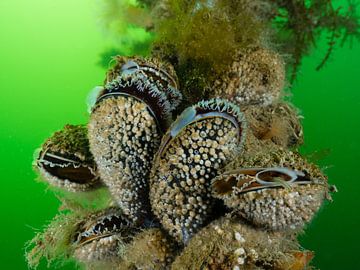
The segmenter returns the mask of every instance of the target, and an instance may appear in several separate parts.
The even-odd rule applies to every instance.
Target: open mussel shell
[[[272,230],[278,230],[297,229],[303,227],[305,223],[309,222],[318,210],[327,196],[327,184],[326,177],[322,174],[320,170],[313,165],[308,163],[298,154],[291,152],[281,151],[282,157],[281,167],[248,167],[249,164],[254,165],[253,161],[257,159],[257,164],[261,166],[265,165],[264,161],[271,157],[278,162],[277,157],[277,152],[262,155],[243,163],[244,168],[235,169],[226,171],[217,177],[212,182],[212,192],[213,196],[223,200],[226,206],[256,226]]]
[[[79,261],[85,264],[112,261],[120,261],[122,250],[126,244],[130,242],[132,238],[138,229],[135,227],[133,222],[123,215],[120,209],[115,207],[112,207],[86,216],[78,223],[76,231],[74,234],[72,244],[74,251],[74,257]]]
[[[228,215],[212,222],[205,227],[194,236],[176,258],[171,268],[172,270],[191,269],[230,269],[237,270],[241,269],[245,270],[262,269],[295,270],[306,269],[312,257],[312,253],[306,250],[302,250],[296,240],[278,233],[270,232],[256,228],[246,223],[238,217]]]
[[[220,169],[234,157],[240,150],[244,137],[246,127],[244,119],[238,107],[221,99],[213,99],[208,101],[203,101],[186,109],[172,125],[163,138],[152,169],[150,197],[153,211],[167,231],[179,241],[185,243],[203,226],[212,210],[212,201],[209,188],[211,179],[215,177]]]
[[[150,213],[150,205],[148,197],[149,187],[148,181],[154,155],[159,146],[162,132],[166,130],[172,118],[172,112],[180,102],[181,94],[170,81],[165,80],[161,70],[157,70],[157,66],[150,62],[145,66],[145,62],[140,64],[136,58],[125,63],[120,70],[120,74],[100,91],[93,107],[89,124],[89,134],[90,146],[100,173],[101,178],[108,187],[115,200],[127,216],[141,223]]]
[[[56,132],[42,145],[41,149],[36,152],[35,157],[34,166],[39,172],[43,180],[47,181],[51,185],[70,192],[87,191],[94,189],[101,186],[101,182],[97,172],[95,162],[91,153],[90,153],[86,127],[82,125],[67,125],[61,130]]]

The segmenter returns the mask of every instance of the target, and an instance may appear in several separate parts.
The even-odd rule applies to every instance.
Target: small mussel
[[[303,131],[301,123],[301,119],[302,117],[294,106],[288,103],[282,102],[277,102],[268,106],[251,106],[241,107],[249,125],[249,130],[251,130],[256,138],[263,141],[270,141],[277,145],[284,147],[295,147],[300,146],[303,142]]]
[[[172,119],[172,113],[180,102],[182,96],[177,89],[176,79],[166,70],[161,69],[159,63],[152,60],[141,60],[137,58],[129,61],[122,65],[116,78],[107,84],[98,94],[92,109],[89,125],[89,137],[91,150],[95,157],[101,178],[108,187],[115,200],[127,216],[135,221],[142,222],[150,214],[150,205],[148,197],[149,186],[148,179],[154,155],[160,144],[161,135],[168,127]]]
[[[253,47],[243,50],[239,50],[234,57],[233,63],[229,66],[228,71],[224,73],[221,77],[216,80],[213,86],[213,91],[215,96],[221,96],[228,99],[237,104],[242,105],[261,105],[259,106],[269,105],[279,100],[285,81],[285,66],[284,61],[280,55],[275,52],[263,47]]]
[[[272,230],[282,230],[302,228],[307,221],[308,223],[321,206],[323,201],[327,196],[327,183],[326,178],[316,166],[307,163],[300,155],[290,151],[279,150],[274,152],[257,156],[241,163],[244,168],[235,169],[226,171],[217,177],[212,182],[212,193],[214,197],[224,200],[225,204],[235,212],[258,227],[261,227]],[[263,167],[251,167],[254,165],[263,166]],[[271,167],[275,165],[274,162],[279,164],[275,167]],[[268,162],[269,167],[265,167]]]
[[[88,264],[105,262],[118,261],[121,259],[122,250],[126,244],[130,242],[137,230],[132,222],[125,216],[124,216],[119,208],[112,207],[96,213],[93,213],[85,217],[79,223],[73,238],[74,255],[77,260],[83,263]]]
[[[63,129],[54,133],[50,138],[45,141],[40,150],[36,152],[36,155],[34,165],[39,172],[42,178],[51,185],[71,192],[86,191],[102,186],[98,176],[96,166],[89,148],[89,142],[87,136],[87,130],[85,126],[81,125],[66,125]]]
[[[205,224],[212,209],[212,201],[209,188],[211,180],[223,166],[239,153],[245,134],[246,125],[242,114],[237,106],[222,99],[213,99],[208,101],[203,101],[186,109],[177,119],[163,137],[159,151],[157,152],[151,176],[150,198],[153,210],[166,230],[180,242],[186,243],[191,237],[195,233]]]

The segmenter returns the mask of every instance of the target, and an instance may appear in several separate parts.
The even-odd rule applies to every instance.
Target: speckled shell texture
[[[214,83],[213,88],[216,96],[220,96],[226,98],[239,105],[268,105],[274,102],[280,98],[281,92],[284,86],[285,76],[285,65],[283,60],[280,55],[266,48],[254,47],[240,51],[234,56],[234,60],[227,72]]]
[[[203,226],[212,210],[213,204],[209,188],[211,180],[217,175],[218,170],[231,160],[239,150],[240,145],[238,136],[239,128],[234,126],[232,122],[227,119],[220,117],[209,117],[195,122],[188,125],[168,143],[165,150],[157,154],[157,159],[152,170],[150,197],[153,212],[159,219],[164,228],[174,237],[180,242],[186,243],[191,237],[195,233]]]
[[[126,215],[134,219],[143,218],[149,212],[148,191],[148,178],[154,154],[158,147],[160,142],[160,136],[157,125],[154,118],[148,110],[146,104],[131,97],[118,96],[113,98],[108,98],[102,101],[92,114],[88,127],[91,150],[94,155],[102,179],[108,187],[114,198]]]

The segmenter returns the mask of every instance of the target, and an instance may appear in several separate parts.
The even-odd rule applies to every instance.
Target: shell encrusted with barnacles
[[[295,150],[303,141],[300,117],[294,107],[281,100],[280,89],[284,83],[283,64],[280,56],[265,49],[258,48],[240,53],[236,59],[234,76],[220,78],[214,85],[217,89],[215,96],[189,105],[172,66],[163,59],[115,56],[115,64],[107,73],[104,86],[96,87],[90,97],[90,119],[87,126],[67,126],[50,137],[36,153],[35,166],[46,183],[64,191],[60,197],[67,212],[58,216],[29,243],[31,250],[26,254],[30,266],[36,266],[42,256],[50,260],[71,258],[88,269],[273,269],[306,269],[314,254],[301,247],[297,241],[297,236],[311,220],[326,199],[330,200],[327,178],[316,165],[310,163]],[[89,194],[108,189],[108,193],[84,197],[90,206],[94,196],[106,196],[105,203],[89,207],[76,203],[71,195]],[[270,81],[261,86],[258,78],[263,69]],[[253,69],[273,64],[275,68]]]

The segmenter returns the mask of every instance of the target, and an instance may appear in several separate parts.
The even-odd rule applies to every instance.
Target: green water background
[[[31,167],[33,152],[53,131],[60,129],[67,123],[78,124],[87,122],[88,116],[86,109],[85,99],[90,89],[102,82],[105,71],[95,64],[100,60],[99,55],[105,48],[110,48],[113,41],[102,33],[96,19],[96,0],[0,0],[0,166],[1,188],[0,202],[1,208],[0,233],[0,269],[27,269],[24,257],[24,243],[34,236],[34,229],[39,229],[56,214],[59,203],[52,193],[45,190],[45,186],[34,181],[35,175]],[[360,46],[355,41],[353,49],[347,47],[337,50],[324,70],[317,73],[314,69],[324,52],[325,40],[315,53],[305,59],[298,81],[293,88],[291,100],[300,108],[304,117],[305,144],[302,148],[302,153],[311,153],[318,150],[325,152],[330,149],[330,153],[317,162],[325,169],[331,183],[336,184],[340,192],[333,196],[334,202],[325,206],[307,229],[301,240],[303,246],[316,252],[314,263],[316,267],[324,270],[335,269],[360,269],[359,247],[360,243],[359,229],[360,225],[359,180],[358,171],[360,158]],[[71,264],[60,269],[76,269]],[[46,269],[44,262],[38,269]]]

